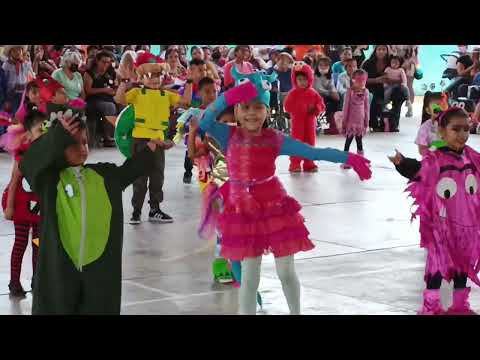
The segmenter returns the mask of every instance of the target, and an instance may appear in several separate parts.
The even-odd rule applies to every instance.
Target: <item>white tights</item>
[[[248,258],[241,262],[242,267],[241,282],[239,301],[239,314],[244,315],[256,315],[256,296],[260,279],[260,273],[262,256],[255,258]],[[287,301],[291,315],[300,315],[300,284],[295,271],[293,255],[290,256],[275,258],[276,270],[282,285],[283,291]]]

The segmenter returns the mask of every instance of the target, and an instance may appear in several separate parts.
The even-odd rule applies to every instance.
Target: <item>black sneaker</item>
[[[183,183],[187,184],[191,184],[192,178],[192,174],[189,174],[185,173],[183,177]]]
[[[149,221],[151,222],[168,223],[172,223],[173,221],[172,217],[167,214],[163,212],[159,209],[154,209],[150,211],[149,216]]]
[[[10,291],[10,295],[14,297],[24,297],[26,296],[26,292],[25,291],[20,283],[14,283],[10,282],[9,286],[8,286]]]
[[[141,223],[141,213],[134,211],[129,222],[129,223],[133,225],[137,225]]]

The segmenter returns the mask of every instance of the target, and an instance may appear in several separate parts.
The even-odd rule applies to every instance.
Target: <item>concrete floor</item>
[[[409,156],[418,156],[413,142],[418,127],[421,104],[415,103],[415,118],[401,119],[401,133],[383,134],[371,133],[364,140],[365,155],[373,162],[373,179],[362,183],[352,171],[343,171],[335,164],[319,163],[320,172],[316,174],[288,174],[288,157],[279,158],[277,172],[288,192],[300,201],[304,207],[302,211],[316,247],[313,251],[296,255],[296,266],[302,287],[302,314],[415,314],[421,303],[425,254],[419,247],[418,222],[410,223],[409,207],[411,203],[403,192],[406,182],[393,168],[385,156],[397,148]],[[212,282],[211,268],[213,245],[200,240],[196,234],[199,212],[199,192],[196,184],[186,185],[182,184],[184,147],[179,145],[168,153],[166,173],[164,210],[174,217],[174,224],[152,224],[145,222],[136,227],[125,223],[122,314],[235,314],[237,310],[237,290],[227,285],[217,285]],[[13,225],[2,217],[0,224],[0,314],[30,314],[31,294],[19,301],[9,298],[8,292],[10,252],[13,244]],[[288,308],[276,273],[272,255],[263,259],[260,290],[264,300],[264,308],[258,314],[288,314]],[[114,148],[92,151],[90,160],[122,162],[122,157]],[[0,189],[4,188],[10,176],[11,160],[6,154],[0,154]],[[344,138],[340,136],[319,136],[317,146],[343,148]],[[31,276],[31,253],[28,247],[24,260],[22,279],[25,288],[29,288]],[[124,208],[127,222],[131,212],[131,187],[124,193]],[[451,285],[445,285],[442,290],[443,304],[448,307],[451,302]],[[480,292],[474,287],[471,302],[474,308],[480,309]],[[480,144],[478,136],[472,136],[468,143],[476,149]],[[145,206],[143,217],[148,213]]]

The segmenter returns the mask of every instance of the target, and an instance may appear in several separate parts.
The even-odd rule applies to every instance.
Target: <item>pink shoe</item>
[[[423,293],[423,305],[421,309],[416,313],[419,315],[444,315],[445,313],[442,307],[440,299],[440,290],[436,289],[432,290],[426,289]]]
[[[462,289],[455,289],[453,293],[453,303],[451,307],[447,311],[447,315],[478,315],[471,308],[468,300],[471,289],[469,287]]]

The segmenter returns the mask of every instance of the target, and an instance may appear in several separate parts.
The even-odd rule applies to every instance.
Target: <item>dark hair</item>
[[[279,52],[282,53],[280,52],[285,52],[291,55],[292,56],[293,56],[294,48],[290,47],[286,47],[284,48]]]
[[[327,63],[329,66],[329,70],[327,74],[325,74],[325,77],[330,80],[332,77],[332,73],[331,60],[330,58],[326,56],[321,56],[323,57],[320,57],[315,65],[315,67],[314,72],[315,76],[320,77],[324,75],[320,73],[318,69],[319,64],[322,62]]]
[[[39,123],[43,123],[47,118],[45,114],[42,112],[38,110],[29,110],[24,119],[24,123],[23,124],[26,131],[30,131],[33,127]]]
[[[221,58],[222,57],[221,53],[219,49],[216,49],[212,51],[211,57],[214,62],[218,62]]]
[[[199,66],[204,65],[206,64],[204,60],[200,59],[192,59],[189,64],[191,66],[195,66],[193,65]]]
[[[176,52],[179,57],[180,57],[180,53],[178,49],[176,48],[168,48],[165,53],[165,61],[167,60],[169,56],[172,52]]]
[[[456,117],[460,117],[468,119],[469,117],[468,113],[462,108],[458,107],[451,107],[440,115],[439,122],[439,127],[444,128],[446,128],[450,122],[452,118]]]
[[[87,56],[88,54],[91,50],[100,50],[100,46],[98,45],[88,45],[86,51],[87,49]]]
[[[192,56],[194,51],[198,49],[201,49],[203,52],[203,49],[197,46],[192,46],[194,47],[191,47],[190,51],[190,55]]]
[[[237,45],[234,50],[234,54],[235,56],[238,52],[239,51],[243,49],[249,48],[249,46],[247,45]]]
[[[201,79],[198,84],[198,89],[199,91],[204,87],[208,85],[215,84],[214,80],[209,77],[205,77]]]
[[[24,104],[27,110],[28,111],[33,110],[34,107],[36,107],[36,105],[32,103],[31,102],[28,96],[28,92],[33,89],[35,89],[39,90],[39,88],[38,84],[34,81],[33,80],[29,82],[28,82],[26,86],[25,93]]]
[[[305,55],[303,59],[303,60],[307,65],[312,66],[313,66],[314,60],[312,59],[313,58],[307,55]]]
[[[403,66],[404,59],[402,57],[395,55],[393,56],[391,56],[389,61],[389,65],[391,65],[392,60],[397,60],[399,63],[401,68],[402,64]]]
[[[442,92],[433,92],[427,91],[424,95],[423,105],[422,110],[422,120],[421,122],[422,124],[426,121],[431,118],[431,116],[427,111],[432,100],[441,100],[442,98]]]
[[[95,57],[97,62],[103,58],[104,57],[108,57],[113,60],[115,59],[115,58],[112,52],[111,52],[107,50],[103,49],[98,52],[97,53]]]
[[[352,57],[353,58],[346,59],[345,61],[345,65],[349,63],[353,62],[357,63],[357,59]]]
[[[376,55],[378,47],[381,46],[386,47],[387,51],[386,60],[387,67],[390,63],[390,59],[391,55],[390,53],[390,49],[388,45],[376,45],[374,49],[374,50],[370,56],[366,61],[371,62],[376,65],[377,61],[377,57]]]
[[[44,52],[44,54],[41,60],[42,61],[48,61],[50,58],[48,53],[45,49],[43,45],[32,45],[29,50],[30,54],[30,57],[32,64],[35,57],[35,46],[40,46],[43,48]]]
[[[95,57],[88,68],[87,67],[87,72],[95,72],[97,68],[98,62],[104,57],[109,57],[112,61],[116,61],[115,60],[114,54],[109,51],[103,49],[96,53]],[[112,70],[114,72],[113,66],[110,66],[106,73],[112,74]]]
[[[358,69],[354,71],[352,75],[352,78],[358,75],[367,75],[368,77],[368,73],[364,70],[362,69]]]
[[[415,47],[415,48],[412,46],[407,48],[404,55],[404,59],[409,59],[415,55],[416,57],[418,54],[418,47]]]
[[[217,119],[221,119],[224,115],[231,114],[229,115],[234,115],[234,107],[233,105],[228,107],[220,113],[217,117]]]

